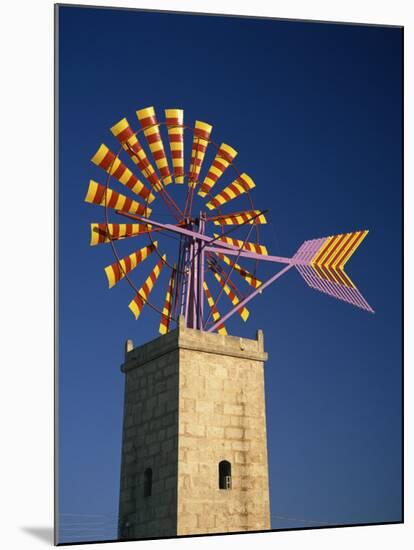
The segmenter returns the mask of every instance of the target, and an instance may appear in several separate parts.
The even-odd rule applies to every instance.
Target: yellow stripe
[[[224,143],[222,143],[220,147],[221,148],[228,154],[233,157],[236,157],[238,153],[237,152],[235,149],[228,145]]]
[[[91,230],[91,234],[90,245],[91,246],[97,245],[99,240],[99,235],[95,230],[96,227],[98,227],[98,224],[96,223],[91,223],[90,226]]]
[[[153,106],[139,110],[136,111],[137,116],[139,120],[144,119],[149,117],[153,117],[155,115],[155,111]]]
[[[98,150],[92,158],[91,161],[95,164],[99,166],[99,165],[108,152],[109,151],[108,147],[104,144],[101,144],[101,145]]]
[[[184,111],[181,109],[165,109],[165,114],[166,118],[177,118],[179,123],[182,124],[183,122]]]
[[[132,312],[136,320],[137,320],[141,312],[134,300],[132,300],[129,304],[128,306],[129,308]]]
[[[200,129],[210,134],[212,130],[212,125],[209,124],[204,122],[200,121],[197,120],[195,123],[195,128]]]
[[[84,201],[92,204],[95,197],[98,186],[97,182],[93,180],[90,180],[86,196],[84,200]]]
[[[116,136],[126,129],[129,125],[129,124],[126,118],[124,118],[110,128],[111,131],[114,136]]]
[[[328,255],[339,241],[341,237],[341,235],[336,235],[338,236],[330,237],[329,241],[323,248],[323,252],[318,256],[317,260],[313,261],[311,265],[318,265],[318,267],[323,267],[324,262]]]
[[[344,266],[362,242],[368,233],[367,229],[365,231],[357,233],[357,238],[351,245],[343,254],[341,259],[338,263],[338,267],[343,268]]]
[[[108,266],[106,267],[105,268],[105,272],[108,280],[109,288],[111,288],[116,284],[115,273],[112,266]]]

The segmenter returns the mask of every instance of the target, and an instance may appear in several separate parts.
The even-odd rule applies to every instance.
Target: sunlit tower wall
[[[204,332],[186,328],[182,318],[177,329],[135,349],[131,341],[127,343],[124,363],[121,368],[125,375],[125,392],[119,517],[119,538],[130,539],[195,534],[265,530],[270,528],[269,493],[264,382],[264,366],[267,356],[264,350],[263,333],[259,330],[255,340]]]

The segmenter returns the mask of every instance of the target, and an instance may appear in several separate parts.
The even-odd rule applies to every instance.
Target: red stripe
[[[169,134],[169,141],[172,143],[182,143],[183,141],[183,135],[181,134]]]
[[[121,278],[122,273],[119,265],[116,261],[111,267],[112,267],[114,273],[115,281],[118,282]]]
[[[108,170],[112,164],[115,158],[115,155],[110,151],[108,151],[103,158],[99,164],[99,166],[106,170]]]
[[[155,116],[156,115],[152,116],[151,116],[143,118],[140,119],[140,122],[143,128],[148,126],[152,126],[157,124],[157,120]]]
[[[95,195],[93,199],[93,202],[96,204],[101,204],[101,203],[104,198],[106,188],[103,186],[99,184],[98,185]]]
[[[233,161],[234,157],[234,156],[231,155],[227,153],[227,152],[220,148],[218,152],[218,154],[222,157],[227,161],[230,163]]]
[[[181,124],[179,119],[175,117],[170,117],[166,118],[166,124],[169,126],[178,126]]]
[[[161,142],[161,138],[159,132],[156,132],[152,134],[148,136],[147,135],[147,140],[148,144],[152,144],[156,143]]]
[[[163,159],[165,158],[165,154],[163,150],[162,149],[157,151],[153,153],[152,152],[153,157],[156,161],[159,160]]]
[[[117,134],[117,138],[121,143],[128,140],[129,138],[133,136],[133,134],[132,130],[129,125],[124,129],[124,130]]]
[[[210,136],[210,132],[206,132],[206,131],[199,128],[195,128],[194,131],[194,136],[197,137],[204,139],[208,141]]]
[[[116,204],[119,196],[116,192],[112,191],[112,193],[107,205],[108,207],[113,208]]]
[[[130,256],[128,256],[124,258],[125,266],[125,271],[127,274],[130,270],[131,272],[132,265]]]
[[[121,163],[120,163],[117,169],[113,172],[112,176],[119,180],[126,170],[126,167]]]

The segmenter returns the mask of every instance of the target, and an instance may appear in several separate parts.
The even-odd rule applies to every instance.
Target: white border
[[[51,544],[27,532],[28,528],[44,529],[52,526],[53,512],[53,225],[53,2],[46,0],[10,1],[2,5],[0,43],[2,55],[1,116],[1,241],[1,352],[0,415],[1,421],[0,514],[0,545],[8,550],[45,547]],[[292,18],[401,25],[405,25],[406,79],[406,139],[413,124],[412,94],[413,76],[408,70],[407,59],[412,60],[414,22],[409,2],[402,0],[387,1],[349,0],[340,2],[311,0],[291,0],[272,4],[267,0],[172,0],[132,1],[102,0],[102,2],[66,2],[115,6]],[[408,432],[413,416],[414,398],[408,394],[413,381],[410,367],[414,364],[412,338],[407,342],[405,383],[406,403],[406,525],[337,529],[125,543],[120,548],[198,548],[233,548],[260,543],[269,548],[275,544],[285,548],[331,549],[368,548],[410,548],[409,538],[414,539],[412,494],[413,478],[407,465],[413,464],[412,436]],[[406,215],[406,281],[412,271],[413,216]],[[407,138],[406,142],[405,211],[413,207],[412,174]],[[413,293],[408,282],[406,292],[406,333],[412,332]],[[95,543],[84,548],[103,548]],[[120,547],[113,543],[110,549]]]

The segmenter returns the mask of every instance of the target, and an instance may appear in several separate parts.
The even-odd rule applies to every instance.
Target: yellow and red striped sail
[[[233,305],[236,307],[240,300],[234,293],[230,287],[226,284],[222,278],[218,273],[214,271],[214,275],[216,279],[223,288],[225,293],[228,297]],[[249,316],[249,312],[246,307],[243,306],[237,310],[243,320],[246,322]]]
[[[227,236],[221,236],[215,233],[212,235],[219,241],[232,245],[241,249],[263,255],[268,255],[268,252],[266,246],[250,242],[232,238]]]
[[[368,229],[364,231],[360,231],[328,237],[310,261],[310,264],[319,277],[326,280],[343,285],[350,288],[355,288],[354,284],[344,270],[344,266],[362,242],[368,233]]]
[[[159,334],[166,334],[169,330],[171,318],[172,304],[173,297],[175,276],[176,272],[175,267],[171,273],[164,304],[159,327]]]
[[[149,160],[138,138],[131,128],[127,119],[123,118],[111,128],[111,132],[119,141],[123,148],[138,167],[144,176],[149,182],[154,190],[159,192],[163,186],[157,175],[153,166]]]
[[[119,240],[140,235],[151,231],[151,226],[142,224],[108,224],[108,226],[104,223],[91,223],[91,238],[90,245],[92,246],[104,243],[108,243],[112,240]]]
[[[134,298],[129,304],[129,307],[133,314],[137,320],[143,308],[148,299],[149,296],[154,287],[155,283],[157,280],[164,265],[166,259],[166,255],[163,255],[157,263],[148,277]]]
[[[238,212],[230,214],[221,215],[213,217],[208,218],[208,221],[213,221],[215,225],[233,225],[256,224],[266,224],[267,222],[265,217],[263,213],[259,210],[245,210],[247,211]]]
[[[128,197],[102,185],[91,179],[85,199],[85,202],[94,204],[120,211],[142,216],[149,217],[152,210],[148,206],[147,208],[142,204]]]
[[[154,251],[158,244],[156,240],[155,242],[136,251],[121,259],[117,262],[105,267],[105,272],[108,280],[109,288],[112,288],[118,282],[124,278],[126,274],[136,268],[138,264],[144,261]]]
[[[197,194],[202,197],[206,196],[211,190],[228,167],[233,161],[237,155],[237,151],[225,143],[222,143],[214,159],[202,184]]]
[[[250,286],[257,288],[263,283],[252,274],[248,271],[235,262],[230,259],[229,257],[224,254],[216,252],[216,255],[221,259],[229,266],[233,268],[233,270],[239,273],[241,277],[243,277]]]
[[[91,160],[95,164],[103,169],[132,191],[150,203],[156,198],[150,191],[122,162],[105,144],[102,144]]]
[[[180,184],[184,184],[184,134],[183,121],[184,111],[180,109],[166,109],[165,112],[167,128],[168,128],[168,135],[174,175],[175,183]]]
[[[159,131],[159,127],[155,111],[153,107],[149,107],[137,111],[136,113],[139,120],[144,131],[145,136],[153,157],[160,173],[163,183],[166,185],[170,184],[172,180],[168,163],[164,148],[163,142]]]
[[[218,194],[207,202],[206,206],[211,210],[223,205],[249,191],[255,187],[254,181],[245,173],[243,173]]]
[[[209,306],[211,310],[213,319],[215,323],[216,322],[219,321],[220,317],[221,317],[219,312],[216,306],[213,298],[210,292],[206,282],[204,280],[203,285],[203,287],[207,300]],[[217,328],[218,333],[220,334],[227,335],[227,331],[224,324],[220,324]]]
[[[212,126],[204,122],[196,121],[194,129],[191,157],[191,162],[189,174],[189,187],[195,188],[197,184],[201,168],[209,142],[212,129]]]

